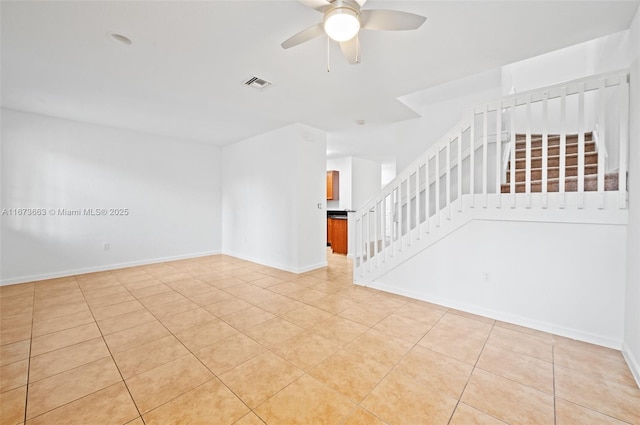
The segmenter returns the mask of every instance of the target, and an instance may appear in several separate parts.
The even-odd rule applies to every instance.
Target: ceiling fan
[[[360,63],[359,29],[392,31],[417,29],[425,22],[426,17],[410,13],[393,10],[361,10],[367,0],[299,0],[304,4],[322,13],[324,18],[321,22],[299,32],[280,44],[285,50],[308,41],[324,34],[330,39],[337,41],[340,45],[343,54],[350,64],[356,64]]]

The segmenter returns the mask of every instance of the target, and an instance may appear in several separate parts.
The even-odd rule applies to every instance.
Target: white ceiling
[[[63,2],[1,1],[2,107],[225,145],[296,121],[342,135],[334,140],[349,144],[349,135],[357,131],[355,120],[364,119],[372,129],[417,116],[398,97],[439,84],[628,28],[639,1],[387,1],[369,0],[364,9],[388,8],[412,12],[429,17],[420,30],[405,32],[362,32],[362,65],[348,65],[335,45],[331,50],[331,73],[326,72],[326,39],[320,38],[285,51],[279,44],[296,32],[321,20],[321,14],[294,0],[268,1],[165,1],[79,1]],[[254,75],[272,81],[274,85],[261,92],[244,86],[243,81]],[[111,30],[131,37],[134,45],[122,46],[105,37]]]

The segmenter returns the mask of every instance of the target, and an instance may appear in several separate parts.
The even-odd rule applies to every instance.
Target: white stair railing
[[[597,208],[627,208],[626,180],[628,143],[628,71],[623,70],[511,95],[469,109],[464,119],[406,168],[378,194],[355,213],[351,226],[351,236],[354,240],[354,281],[366,284],[470,220],[473,212],[491,209],[510,211],[531,209],[534,204],[544,210],[552,206],[561,209],[568,208],[567,192],[571,192],[571,207],[578,211],[585,208],[585,197],[597,196]],[[585,135],[597,129],[597,187],[585,187],[585,166],[593,154],[585,151]],[[605,202],[606,174],[616,171],[618,176],[617,203]],[[570,158],[572,165],[567,164],[568,139],[572,140]],[[541,158],[532,158],[533,145],[538,153],[541,149]],[[567,170],[576,168],[575,176],[567,177]],[[558,151],[557,155],[548,155],[551,146]],[[551,163],[558,170],[550,177]]]

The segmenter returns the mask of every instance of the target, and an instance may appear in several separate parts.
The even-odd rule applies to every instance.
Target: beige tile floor
[[[640,424],[640,392],[620,352],[353,285],[351,281],[351,264],[345,257],[329,255],[330,267],[299,276],[222,255],[2,287],[0,291],[0,425],[29,424],[216,424],[458,424]]]

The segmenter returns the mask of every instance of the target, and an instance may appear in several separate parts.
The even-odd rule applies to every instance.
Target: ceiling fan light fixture
[[[327,12],[324,18],[324,29],[327,35],[332,39],[338,42],[342,42],[350,40],[358,34],[361,26],[357,11],[349,7],[338,7]]]

